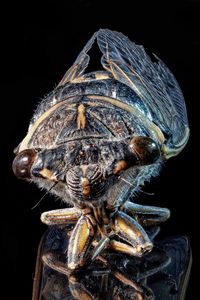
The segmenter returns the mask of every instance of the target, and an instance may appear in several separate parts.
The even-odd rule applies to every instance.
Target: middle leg
[[[153,206],[147,206],[141,205],[128,201],[123,205],[123,211],[129,215],[133,217],[143,226],[154,226],[166,221],[170,216],[170,210],[166,208],[162,208]]]
[[[113,229],[115,233],[116,234],[123,240],[129,244],[127,244],[122,242],[116,241],[112,239],[110,244],[112,248],[118,251],[132,255],[140,257],[141,256],[146,252],[151,251],[153,247],[153,245],[147,234],[140,224],[135,220],[131,217],[125,213],[121,211],[118,211],[115,216],[114,218]]]

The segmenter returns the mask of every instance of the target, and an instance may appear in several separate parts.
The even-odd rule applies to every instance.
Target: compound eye
[[[159,147],[155,141],[148,137],[142,136],[136,136],[132,138],[129,145],[130,147],[131,152],[136,156],[138,161],[139,161],[139,164],[146,165],[154,163],[160,156],[160,151]]]
[[[23,179],[30,178],[31,176],[30,171],[37,154],[37,151],[32,149],[26,149],[18,154],[15,158],[13,162],[12,167],[14,174],[19,178]]]

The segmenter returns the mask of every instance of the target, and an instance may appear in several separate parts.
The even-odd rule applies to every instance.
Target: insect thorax
[[[35,113],[29,129],[29,133],[22,143],[27,143],[29,149],[38,149],[37,158],[32,167],[33,180],[43,187],[49,189],[52,185],[52,179],[56,179],[57,183],[51,191],[67,202],[80,206],[88,205],[99,206],[103,202],[108,202],[110,206],[117,205],[136,190],[140,184],[150,177],[160,163],[149,166],[135,166],[128,147],[129,140],[134,136],[143,136],[152,137],[153,133],[144,123],[137,114],[134,114],[134,108],[144,115],[148,113],[143,103],[133,90],[112,78],[96,79],[97,73],[87,74],[82,78],[57,89],[40,104]]]

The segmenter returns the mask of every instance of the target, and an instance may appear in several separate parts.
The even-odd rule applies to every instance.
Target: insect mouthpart
[[[88,201],[97,200],[100,196],[105,190],[106,185],[106,181],[104,177],[103,173],[101,169],[98,165],[94,164],[96,165],[86,165],[76,166],[68,171],[66,175],[66,182],[72,196],[79,199],[80,200],[84,200]]]

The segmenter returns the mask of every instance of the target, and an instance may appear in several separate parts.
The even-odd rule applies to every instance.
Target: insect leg
[[[110,239],[106,236],[102,237],[102,238],[99,242],[98,241],[91,255],[91,261],[94,261],[97,256],[105,249],[109,246],[110,246]]]
[[[95,226],[95,222],[93,222],[92,217],[88,215],[82,216],[81,216],[72,232],[69,242],[68,249],[68,268],[71,269],[76,269],[82,267],[86,263],[88,251],[90,247],[96,230]]]
[[[124,284],[129,286],[133,288],[139,293],[143,293],[143,290],[141,286],[134,280],[129,278],[125,274],[120,271],[122,270],[118,270],[117,266],[109,263],[106,258],[100,255],[99,257],[98,255],[98,260],[104,263],[107,267],[111,269],[111,274],[112,274],[120,281]],[[144,299],[142,298],[137,298],[140,299]]]
[[[55,254],[51,253],[47,253],[43,255],[42,256],[42,260],[43,264],[49,267],[49,268],[54,270],[60,273],[69,276],[71,272],[71,270],[69,270],[63,262],[59,261]]]
[[[89,300],[93,300],[96,298],[91,293],[85,286],[81,281],[81,280],[74,275],[70,275],[68,278],[69,282],[69,287],[70,291],[74,298],[78,300],[81,299]]]
[[[145,206],[130,202],[131,201],[126,201],[123,207],[124,212],[125,212],[129,215],[134,217],[142,226],[148,226],[157,225],[167,220],[170,216],[170,210],[166,208],[162,208],[153,206]]]
[[[141,288],[137,282],[130,279],[124,274],[116,269],[117,270],[111,270],[113,271],[113,275],[119,280],[126,285],[128,285],[135,289],[134,290],[138,292],[137,296],[138,294],[138,299],[142,299],[144,298],[141,298],[142,295],[139,295],[143,293],[142,286]],[[140,296],[140,298],[139,297]]]
[[[112,245],[111,243],[112,247],[119,251],[131,254],[135,256],[142,256],[145,252],[150,251],[153,247],[153,245],[147,234],[140,224],[135,220],[123,212],[122,211],[118,211],[115,216],[114,220],[113,229],[118,236],[122,239],[126,241],[129,245],[113,241]],[[131,245],[133,249],[131,251],[130,246]]]
[[[41,217],[41,221],[47,225],[58,225],[63,224],[76,223],[81,215],[81,211],[78,209],[74,207],[73,208],[69,208],[63,209],[54,210],[42,213]]]
[[[142,255],[138,255],[137,247],[132,246],[122,242],[117,241],[113,239],[110,242],[110,248],[119,252],[135,256],[140,256]]]

